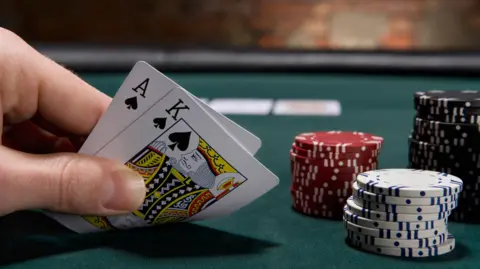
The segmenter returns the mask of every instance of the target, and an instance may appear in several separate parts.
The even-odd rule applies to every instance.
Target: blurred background
[[[38,216],[13,215],[0,219],[0,230],[6,235],[18,235],[19,240],[0,238],[0,264],[21,261],[15,268],[40,268],[48,264],[49,268],[105,268],[170,268],[187,266],[194,267],[239,267],[264,268],[272,263],[272,268],[297,268],[300,264],[306,267],[317,268],[362,266],[366,259],[356,254],[349,254],[340,247],[344,240],[338,240],[334,222],[319,222],[295,219],[288,206],[291,172],[287,155],[295,135],[305,132],[324,130],[362,131],[384,137],[385,141],[379,161],[381,167],[406,167],[409,161],[407,142],[415,112],[412,98],[415,91],[437,89],[459,90],[480,89],[480,0],[0,0],[0,26],[12,30],[45,55],[74,71],[92,85],[109,95],[114,95],[135,63],[142,60],[152,65],[217,111],[227,116],[262,139],[262,148],[255,157],[281,178],[281,188],[277,188],[270,197],[244,210],[245,215],[212,222],[212,228],[191,227],[185,232],[171,229],[138,231],[113,236],[67,237],[60,239],[52,220]],[[478,268],[478,229],[459,226],[452,232],[458,240],[459,255],[432,263],[422,263],[423,268],[439,268],[439,263],[456,263],[457,268]],[[470,194],[459,216],[480,216],[477,193]],[[151,242],[172,242],[160,248],[137,238],[152,238]],[[319,250],[318,237],[330,243],[328,251]],[[220,244],[212,248],[205,241],[217,238]],[[420,268],[408,261],[404,268]],[[329,253],[347,253],[339,259]],[[260,222],[256,221],[259,212],[265,212]],[[245,257],[245,263],[236,263],[238,257]],[[459,118],[455,109],[450,116]],[[35,265],[32,258],[41,257]],[[308,231],[315,231],[314,240]],[[424,133],[435,133],[425,128]],[[460,79],[454,76],[471,76]],[[30,233],[35,236],[24,239]]]
[[[146,60],[165,67],[204,68],[220,65],[234,67],[265,67],[281,65],[286,68],[331,66],[340,67],[355,64],[350,56],[361,56],[362,66],[374,66],[380,53],[396,56],[400,53],[407,55],[456,56],[448,60],[443,60],[440,64],[472,69],[476,63],[459,61],[459,54],[474,53],[480,48],[480,1],[476,0],[174,0],[152,0],[134,1],[120,0],[84,1],[64,0],[60,1],[2,0],[0,4],[0,26],[10,29],[53,57],[74,67],[121,68],[131,67],[131,62],[140,55]],[[262,53],[275,58],[263,59],[264,63],[245,64],[246,58],[241,61],[231,52]],[[395,58],[391,65],[409,67],[416,66],[404,58],[399,62]],[[310,53],[308,59],[302,58],[304,53]],[[417,64],[425,65],[423,57]],[[276,64],[267,64],[271,60]]]

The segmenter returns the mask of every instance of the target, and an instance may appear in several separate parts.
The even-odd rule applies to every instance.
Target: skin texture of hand
[[[66,213],[96,215],[111,215],[122,214],[133,211],[141,205],[145,195],[145,188],[142,177],[122,164],[106,159],[76,154],[82,142],[90,132],[110,103],[111,98],[92,87],[66,69],[40,54],[14,33],[0,28],[0,111],[4,112],[0,120],[0,128],[2,135],[0,144],[0,216],[20,210],[31,209],[43,209]]]

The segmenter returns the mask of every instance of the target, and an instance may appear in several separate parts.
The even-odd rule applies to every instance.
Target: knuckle
[[[0,51],[1,59],[5,59],[7,60],[12,58],[21,56],[25,46],[26,42],[19,36],[13,32],[7,29],[0,27]]]
[[[6,122],[11,124],[20,122],[32,116],[35,112],[37,108],[37,100],[38,92],[34,73],[38,71],[32,71],[32,65],[36,61],[32,61],[32,56],[36,55],[32,52],[32,48],[22,39],[14,33],[4,28],[0,28],[0,101]]]
[[[94,211],[100,207],[99,197],[98,194],[101,187],[101,168],[98,164],[96,165],[92,162],[82,158],[63,158],[57,162],[57,173],[58,188],[56,194],[56,200],[57,210],[73,212],[77,212]]]
[[[75,159],[71,158],[57,158],[53,165],[54,172],[53,174],[58,176],[51,179],[57,182],[57,186],[55,194],[55,203],[56,207],[60,210],[68,210],[72,206],[69,198],[72,197],[72,190],[74,190],[78,180],[75,174]]]
[[[18,35],[17,35],[13,32],[5,28],[1,27],[0,28],[0,40],[11,39],[19,39]]]

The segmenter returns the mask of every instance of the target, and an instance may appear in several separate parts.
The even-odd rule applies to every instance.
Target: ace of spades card
[[[139,227],[161,224],[209,219],[229,214],[250,203],[270,190],[278,184],[278,177],[266,168],[247,151],[187,93],[179,87],[170,91],[141,117],[135,121],[98,152],[97,156],[116,159],[143,176],[146,188],[146,196],[142,205],[132,213],[124,215],[103,217],[99,216],[79,216],[51,213],[49,215],[67,227],[80,233]]]
[[[90,155],[95,155],[110,141],[119,133],[140,117],[169,91],[179,87],[190,95],[207,113],[221,124],[224,128],[229,130],[233,137],[242,144],[245,149],[253,155],[257,152],[261,145],[261,140],[257,137],[223,115],[217,112],[200,100],[181,87],[172,80],[145,62],[139,61],[134,66],[118,90],[108,108],[104,113],[80,149],[79,153]],[[163,127],[166,123],[160,118],[156,120],[156,127]]]

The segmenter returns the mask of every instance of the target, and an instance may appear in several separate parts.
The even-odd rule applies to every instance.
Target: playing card
[[[224,129],[187,93],[180,88],[175,88],[167,93],[159,102],[145,112],[143,116],[135,121],[98,152],[97,156],[119,160],[123,163],[143,176],[147,190],[144,202],[137,210],[128,215],[103,217],[95,216],[78,216],[54,214],[49,214],[68,228],[81,233],[115,229],[125,229],[167,223],[201,220],[225,215],[233,212],[257,199],[278,184],[278,178],[251,155]]]
[[[83,154],[94,155],[120,132],[141,116],[169,91],[180,86],[145,62],[141,61],[135,65],[115,95],[107,110],[94,128],[85,142],[78,152]],[[197,102],[206,110],[208,114],[216,120],[226,129],[230,132],[237,141],[245,147],[247,151],[253,155],[257,152],[261,145],[261,140],[223,115],[217,112],[196,97],[189,93],[193,98]]]
[[[234,139],[238,141],[251,155],[255,155],[260,148],[262,143],[259,138],[230,119],[222,114],[218,112],[201,100],[196,97],[186,90],[180,86],[179,87],[187,93],[212,117],[232,135]]]

